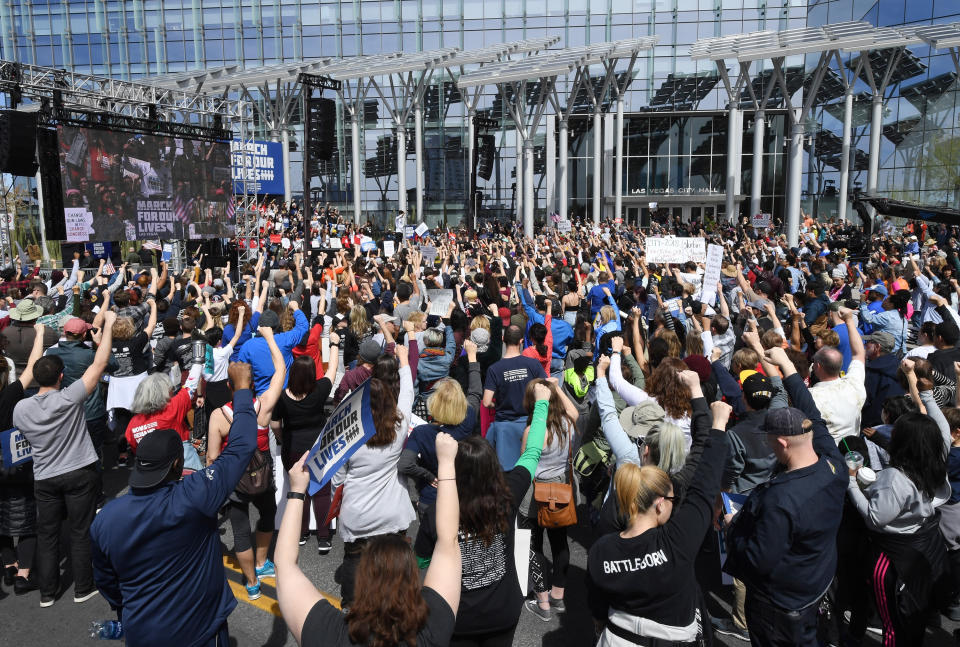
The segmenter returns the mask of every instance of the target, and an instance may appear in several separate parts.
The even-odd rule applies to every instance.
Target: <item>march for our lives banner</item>
[[[29,443],[24,436],[17,428],[13,428],[0,433],[0,455],[4,467],[15,467],[26,462],[32,461],[32,449]]]
[[[310,472],[311,480],[309,491],[311,495],[320,490],[355,452],[367,442],[376,432],[370,405],[370,380],[368,379],[347,396],[330,416],[311,450],[305,463]]]

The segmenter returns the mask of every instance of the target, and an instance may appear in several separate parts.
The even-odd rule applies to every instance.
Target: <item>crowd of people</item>
[[[296,207],[272,204],[261,213],[264,247],[233,266],[211,267],[198,256],[182,271],[135,252],[119,266],[79,257],[62,271],[20,261],[1,271],[0,429],[17,429],[32,447],[32,461],[0,467],[0,545],[5,585],[49,608],[64,595],[60,556],[69,552],[75,603],[101,594],[116,611],[129,645],[228,645],[228,616],[238,603],[224,575],[223,550],[235,555],[251,601],[272,578],[284,620],[299,645],[513,645],[522,613],[548,624],[571,612],[567,590],[583,586],[587,602],[577,617],[592,617],[597,644],[609,647],[711,645],[719,634],[756,645],[861,645],[872,628],[888,647],[920,645],[942,616],[960,621],[960,286],[957,229],[924,223],[881,224],[868,244],[855,226],[804,219],[796,247],[782,235],[741,224],[655,222],[646,228],[575,223],[566,233],[550,226],[528,239],[513,225],[434,230],[413,238],[349,224],[330,206],[314,211],[308,241]],[[359,388],[369,389],[370,436],[320,489],[313,487],[305,461],[335,408]],[[645,252],[652,236],[701,238],[724,249],[720,276],[709,277],[705,262],[653,263]],[[326,555],[341,544],[338,609],[297,566],[300,550]],[[104,469],[129,470],[129,490],[114,500],[103,493]],[[573,535],[589,551],[584,580],[570,572]],[[708,600],[719,588],[731,603],[729,615]],[[233,545],[223,546],[218,528],[229,521]]]

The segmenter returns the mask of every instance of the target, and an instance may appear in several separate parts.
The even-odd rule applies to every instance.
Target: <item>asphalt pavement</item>
[[[40,608],[38,591],[19,597],[4,587],[0,597],[0,615],[3,619],[0,644],[30,647],[76,646],[90,643],[89,628],[91,621],[114,618],[105,601],[99,595],[82,604],[73,603],[73,589],[68,567],[65,563],[64,593],[51,608]],[[585,587],[585,568],[589,537],[587,530],[579,527],[571,530],[571,564],[565,598],[567,611],[545,622],[522,610],[514,642],[516,647],[590,647],[593,643],[592,622],[587,611]],[[263,581],[261,599],[248,602],[236,562],[229,556],[233,541],[229,523],[221,518],[220,531],[223,544],[225,573],[238,600],[237,607],[229,618],[231,644],[237,647],[278,647],[295,644],[280,614],[272,577]],[[319,590],[335,598],[340,594],[335,573],[342,560],[343,543],[338,536],[334,538],[332,551],[323,557],[317,554],[316,540],[312,537],[300,551],[300,566]],[[954,647],[958,644],[951,635],[960,625],[944,620],[941,627],[927,631],[927,647]],[[109,469],[105,474],[105,488],[109,498],[122,495],[126,490],[127,469]],[[718,585],[707,594],[710,613],[722,616],[729,614],[729,589]],[[717,636],[715,644],[726,647],[743,646],[748,644],[732,637]],[[868,634],[865,645],[881,645],[878,635]],[[187,581],[171,586],[190,586]],[[412,538],[416,531],[415,525],[409,532]]]

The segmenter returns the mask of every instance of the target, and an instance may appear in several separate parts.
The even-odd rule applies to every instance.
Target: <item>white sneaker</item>
[[[87,601],[95,596],[99,594],[99,592],[97,589],[93,589],[93,590],[85,594],[79,595],[75,594],[74,599],[74,603],[82,603]]]

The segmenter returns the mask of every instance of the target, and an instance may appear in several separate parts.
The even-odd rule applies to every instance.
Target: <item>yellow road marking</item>
[[[263,593],[257,600],[249,600],[247,594],[245,586],[235,581],[228,578],[228,583],[238,601],[245,602],[260,609],[279,617],[281,616],[278,601]],[[223,561],[224,567],[236,573],[241,574],[241,570],[238,561],[231,555],[223,555]],[[341,602],[339,598],[330,595],[320,590],[320,595],[328,602],[337,609],[341,609]],[[273,576],[261,579],[275,581]]]

